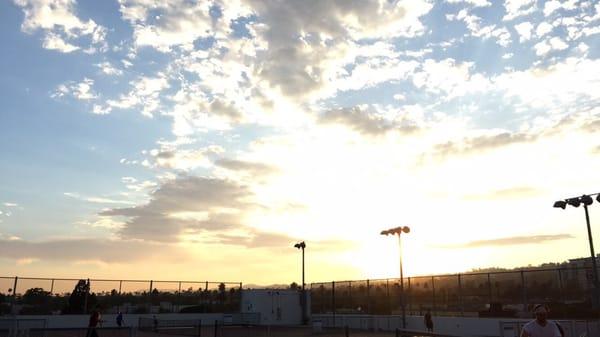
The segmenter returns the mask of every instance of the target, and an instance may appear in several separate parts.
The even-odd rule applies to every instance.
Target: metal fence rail
[[[0,277],[0,314],[35,314],[68,313],[86,313],[91,311],[95,306],[100,305],[105,312],[141,313],[158,312],[238,312],[241,299],[242,282],[188,281],[91,279],[55,278],[15,277]],[[69,312],[74,307],[72,296],[78,291],[83,293],[83,305],[79,305],[74,312]]]
[[[460,316],[510,316],[519,311],[526,311],[534,303],[551,303],[553,313],[570,316],[587,315],[587,311],[591,310],[592,268],[565,267],[557,268],[444,275],[421,276],[404,278],[404,293],[407,313],[419,315],[430,309],[435,315]],[[311,310],[313,314],[330,314],[340,313],[389,315],[401,312],[401,299],[402,295],[399,278],[323,282],[311,284]]]

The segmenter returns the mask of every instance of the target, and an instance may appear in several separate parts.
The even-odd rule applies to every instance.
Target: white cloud
[[[529,22],[523,22],[514,26],[515,30],[519,33],[520,36],[519,41],[522,42],[529,40],[531,37],[534,26]]]
[[[537,26],[536,31],[536,35],[539,37],[541,37],[545,35],[553,30],[553,26],[550,24],[546,22],[542,22]]]
[[[80,49],[79,47],[64,41],[59,35],[52,33],[48,33],[44,39],[43,46],[44,48],[52,50],[57,50],[64,53],[69,53],[74,51]]]
[[[104,197],[97,197],[83,196],[77,193],[68,192],[64,192],[63,195],[64,195],[71,198],[80,200],[92,203],[107,204],[121,204],[128,205],[135,204],[132,202],[127,200],[123,200]]]
[[[5,202],[2,204],[6,207],[16,207],[19,205],[16,203],[9,202]]]
[[[491,6],[491,3],[489,1],[485,0],[446,0],[446,2],[454,4],[457,3],[465,3],[471,5],[475,7],[486,7]]]
[[[554,12],[560,9],[569,10],[573,10],[577,8],[579,0],[567,0],[560,2],[562,1],[554,0],[550,0],[545,3],[543,12],[545,16],[549,16],[550,15]]]
[[[104,74],[109,75],[115,75],[119,76],[123,74],[122,70],[115,67],[114,67],[110,62],[106,61],[94,65],[99,68]]]
[[[536,9],[535,4],[535,0],[506,0],[504,4],[505,10],[506,10],[506,14],[503,18],[505,21],[514,19],[515,18],[532,13]]]
[[[594,70],[600,66],[600,60],[580,59],[572,57],[563,61],[547,67],[534,68],[523,71],[516,71],[499,75],[493,79],[496,89],[505,91],[507,98],[515,97],[520,98],[522,104],[527,107],[526,111],[535,108],[543,108],[548,115],[563,115],[568,111],[579,110],[600,98],[600,82]],[[552,49],[552,45],[548,42],[544,41],[543,51]],[[561,42],[556,42],[557,47],[562,47]]]
[[[64,84],[59,85],[56,90],[51,96],[54,98],[63,98],[69,96],[77,99],[86,101],[98,98],[98,96],[92,89],[94,82],[93,80],[88,78],[84,78],[81,82],[77,83],[72,81]]]
[[[553,37],[542,41],[533,46],[538,56],[543,56],[547,54],[553,50],[563,50],[568,48],[568,44],[567,44],[561,39],[557,37]]]
[[[432,93],[444,93],[443,99],[447,100],[470,93],[486,91],[489,87],[489,80],[480,74],[471,74],[472,63],[458,63],[453,59],[447,59],[439,61],[428,59],[422,63],[421,68],[413,73],[412,78],[414,85],[419,88],[423,88]]]
[[[90,40],[89,45],[105,49],[105,42],[106,28],[96,24],[93,20],[82,21],[75,13],[76,0],[13,0],[16,5],[22,8],[25,15],[21,28],[23,32],[30,34],[39,29],[43,30],[45,34],[43,48],[56,50],[67,53],[80,49],[82,46],[75,45],[73,41],[77,41],[82,37],[88,37]],[[92,52],[97,51],[92,47],[85,49]]]
[[[160,93],[170,86],[166,74],[160,73],[155,77],[150,77],[142,76],[129,84],[133,87],[127,94],[122,95],[117,99],[113,99],[107,100],[106,104],[111,108],[126,109],[138,106],[142,107],[141,113],[145,116],[152,117],[154,112],[160,108]]]
[[[109,106],[104,106],[96,104],[94,104],[92,111],[95,114],[101,115],[108,114],[112,111],[112,108]]]

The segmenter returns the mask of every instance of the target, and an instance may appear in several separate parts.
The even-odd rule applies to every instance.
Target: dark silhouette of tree
[[[295,282],[292,282],[289,287],[290,290],[297,290],[299,289],[299,285]]]
[[[41,288],[31,288],[26,291],[22,296],[22,300],[24,304],[33,305],[45,305],[49,303],[51,298],[51,293]]]
[[[226,286],[224,283],[220,283],[218,287],[218,300],[221,305],[222,305],[225,303],[226,295]]]
[[[87,312],[87,308],[94,307],[97,303],[96,296],[92,294],[89,294],[90,286],[89,282],[85,280],[79,280],[69,298],[67,306],[63,309],[62,314],[83,314]]]

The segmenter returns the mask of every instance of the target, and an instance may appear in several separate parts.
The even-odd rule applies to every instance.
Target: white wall
[[[461,317],[434,317],[434,332],[444,334],[463,336],[515,337],[519,336],[520,326],[531,319],[493,318]],[[386,316],[370,315],[336,315],[328,314],[326,315],[312,315],[312,321],[321,320],[324,327],[346,327],[367,330],[387,330],[391,331],[397,328],[402,328],[402,320],[401,316],[395,315]],[[567,321],[559,320],[560,324],[565,328],[565,337],[578,337],[582,332],[587,332],[589,336],[600,336],[600,321],[584,322],[586,321]],[[407,330],[425,331],[424,316],[406,316]],[[504,326],[513,328],[503,329],[501,335],[501,322],[504,322]]]
[[[124,314],[124,325],[130,327],[137,327],[139,318],[144,317],[151,318],[155,316],[160,320],[176,319],[177,320],[202,320],[202,325],[213,325],[215,320],[223,321],[223,314],[200,314],[192,313],[188,314],[174,313],[165,313],[163,314]],[[88,327],[89,315],[17,315],[16,319],[46,319],[46,327],[52,328]],[[108,314],[106,315],[102,315],[102,319],[104,322],[102,326],[107,327],[112,327],[116,326],[116,314]]]
[[[260,324],[267,325],[297,325],[302,323],[301,307],[300,300],[300,291],[292,290],[278,290],[259,289],[255,290],[244,290],[242,293],[242,313],[259,313],[261,318]],[[308,301],[307,306],[310,307],[310,301]]]

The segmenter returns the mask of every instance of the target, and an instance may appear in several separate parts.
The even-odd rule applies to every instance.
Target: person
[[[100,306],[96,306],[96,308],[91,312],[89,320],[88,328],[87,337],[98,337],[98,334],[96,329],[101,322]]]
[[[116,322],[118,327],[122,327],[123,323],[123,316],[122,312],[119,311],[116,317]]]
[[[555,322],[547,320],[549,309],[546,305],[539,304],[534,307],[535,319],[527,323],[523,328],[521,333],[521,337],[563,337],[564,334],[561,327]]]
[[[153,328],[156,333],[158,330],[158,320],[154,314],[153,317]]]
[[[427,309],[427,311],[424,317],[424,322],[428,333],[429,332],[433,332],[433,322],[432,318],[431,311],[430,309]]]

